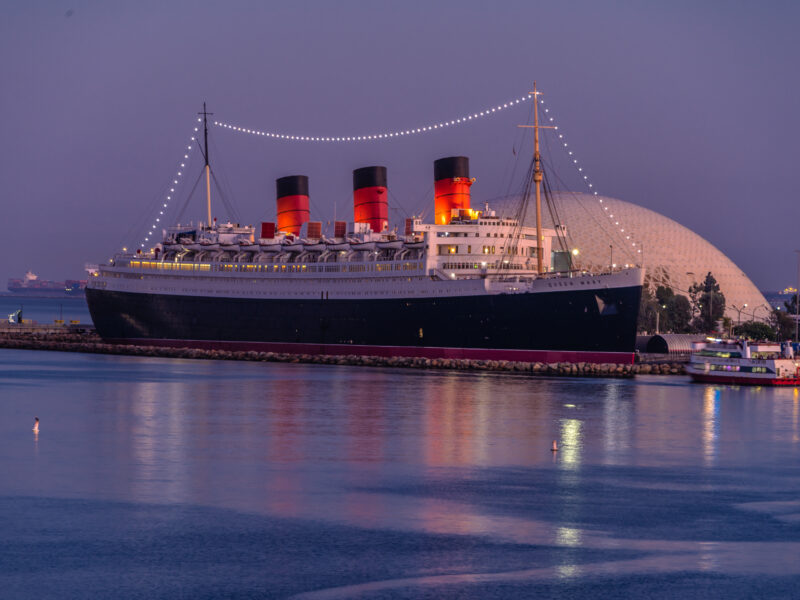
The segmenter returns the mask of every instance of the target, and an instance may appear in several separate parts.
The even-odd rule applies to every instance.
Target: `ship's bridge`
[[[500,217],[489,211],[484,212],[462,209],[449,223],[441,225],[423,223],[419,220],[414,220],[414,233],[425,235],[427,242],[427,269],[445,273],[448,277],[481,276],[496,273],[512,272],[516,275],[536,273],[537,265],[536,228],[521,226],[517,219]],[[554,229],[542,230],[542,245],[544,272],[563,270],[553,252],[554,243],[557,233]]]

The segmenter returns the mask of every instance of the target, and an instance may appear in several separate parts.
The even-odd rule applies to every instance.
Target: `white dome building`
[[[736,320],[741,309],[741,319],[764,319],[769,313],[769,305],[764,297],[743,271],[713,245],[684,226],[656,212],[618,199],[581,193],[557,192],[553,194],[555,201],[555,215],[551,213],[543,198],[542,214],[544,226],[551,227],[558,223],[565,227],[570,247],[579,250],[574,259],[576,267],[592,271],[608,269],[612,261],[619,267],[628,264],[643,264],[645,268],[645,281],[653,290],[660,285],[671,287],[676,294],[688,295],[688,290],[693,283],[703,281],[709,271],[715,277],[726,300],[726,314]],[[519,197],[495,200],[489,205],[499,213],[510,217],[518,211]],[[524,221],[524,225],[535,226],[535,209],[532,197]]]

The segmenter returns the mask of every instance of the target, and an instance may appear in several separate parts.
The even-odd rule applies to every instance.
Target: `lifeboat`
[[[356,251],[375,251],[377,248],[376,242],[372,241],[360,241],[356,240],[350,242],[350,246],[351,250]]]
[[[419,241],[409,242],[405,242],[403,243],[403,247],[407,249],[421,249],[425,247],[425,243],[423,239]]]
[[[304,244],[298,240],[293,241],[287,241],[281,244],[281,251],[288,252],[302,252],[304,249]]]
[[[331,241],[326,242],[326,248],[327,250],[336,252],[341,251],[347,251],[351,250],[351,244],[346,241],[339,242]]]
[[[276,253],[282,251],[283,245],[280,241],[274,240],[268,241],[259,241],[258,247],[261,252],[272,252]]]
[[[260,252],[260,246],[251,242],[248,240],[243,240],[239,242],[240,250],[243,252]]]
[[[315,241],[307,240],[303,240],[303,250],[306,251],[317,252],[321,252],[327,249],[327,245],[322,241],[319,240]]]
[[[385,250],[389,249],[396,250],[403,248],[404,242],[401,240],[388,240],[384,241],[380,241],[376,243],[378,249]]]

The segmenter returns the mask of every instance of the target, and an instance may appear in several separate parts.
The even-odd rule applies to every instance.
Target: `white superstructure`
[[[536,228],[521,226],[516,219],[499,217],[487,207],[485,211],[461,211],[446,225],[425,224],[414,218],[406,236],[387,232],[376,234],[362,224],[353,223],[345,236],[337,238],[300,238],[280,232],[273,237],[255,239],[255,228],[228,223],[209,226],[175,226],[165,230],[163,241],[147,253],[120,253],[89,280],[89,288],[142,293],[254,298],[343,299],[456,296],[598,288],[641,285],[642,270],[633,268],[597,274],[568,270],[557,272],[554,257],[565,253],[552,252],[558,241],[554,229],[542,229],[542,247],[546,273],[537,273]]]

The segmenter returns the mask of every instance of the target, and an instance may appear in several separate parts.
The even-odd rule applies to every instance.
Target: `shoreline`
[[[5,327],[0,332],[0,349],[36,350],[153,357],[214,360],[230,360],[337,365],[473,371],[506,372],[523,373],[535,376],[593,377],[630,378],[638,374],[663,375],[685,375],[684,364],[676,361],[651,362],[630,364],[592,363],[557,363],[521,362],[497,360],[449,359],[433,359],[409,357],[384,357],[353,355],[320,355],[246,351],[207,350],[192,348],[172,348],[156,346],[122,345],[104,343],[94,332],[54,332],[52,327],[45,330],[14,331]]]

